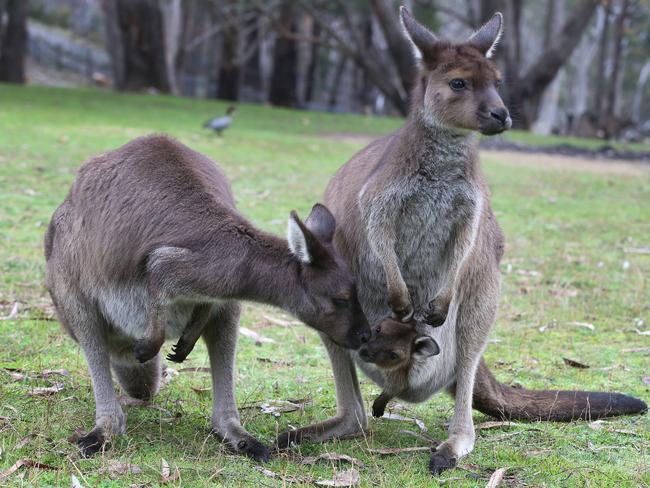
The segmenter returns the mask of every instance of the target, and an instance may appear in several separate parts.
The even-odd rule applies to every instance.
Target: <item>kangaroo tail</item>
[[[575,420],[588,420],[616,416],[643,413],[647,411],[647,404],[642,400],[620,393],[552,390],[530,390],[512,387],[498,382],[488,368],[483,359],[481,359],[476,376],[473,397],[473,407],[481,412],[494,417],[509,420],[524,420],[528,421],[545,420],[564,422]]]

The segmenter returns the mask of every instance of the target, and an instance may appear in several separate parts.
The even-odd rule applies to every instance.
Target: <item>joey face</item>
[[[433,356],[440,352],[438,345],[432,337],[418,333],[414,323],[403,323],[388,317],[372,329],[370,340],[359,349],[359,355],[363,361],[372,363],[383,369],[392,370],[409,366],[412,360]]]
[[[418,81],[414,94],[414,109],[419,111],[425,123],[430,126],[440,126],[465,130],[475,130],[487,135],[497,134],[511,128],[512,120],[498,92],[502,76],[489,59],[501,34],[502,16],[498,13],[463,44],[453,44],[439,40],[433,33],[413,19],[406,9],[402,9],[401,16],[406,32],[413,43],[417,58],[421,59]]]
[[[356,349],[370,337],[369,325],[358,301],[353,274],[335,250],[332,244],[336,221],[327,208],[320,204],[316,204],[306,222],[302,223],[293,211],[289,223],[289,245],[292,252],[299,260],[299,280],[303,298],[293,306],[296,315],[309,326],[327,335],[332,341],[346,348]]]

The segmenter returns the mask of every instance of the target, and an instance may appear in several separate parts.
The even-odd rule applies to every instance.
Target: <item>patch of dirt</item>
[[[605,160],[571,156],[556,155],[541,153],[527,153],[511,151],[489,150],[481,150],[481,159],[516,165],[523,165],[552,170],[585,171],[597,174],[608,175],[640,176],[650,174],[650,165],[646,164],[612,159]]]
[[[517,150],[498,150],[481,148],[481,160],[499,161],[507,164],[532,166],[552,170],[586,171],[597,174],[608,175],[641,176],[650,174],[650,164],[643,162],[634,162],[617,159],[605,159],[579,155],[551,154],[544,152],[524,152]],[[363,147],[381,136],[369,134],[327,133],[320,136],[324,139],[347,143],[357,144]]]

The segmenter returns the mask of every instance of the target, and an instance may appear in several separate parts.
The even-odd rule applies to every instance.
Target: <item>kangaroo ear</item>
[[[295,211],[291,211],[288,223],[288,233],[287,238],[289,247],[292,253],[304,264],[310,264],[313,259],[308,246],[308,240],[313,238],[310,232],[305,225],[300,219]]]
[[[440,348],[437,342],[433,338],[429,336],[424,335],[416,338],[414,342],[414,348],[413,357],[420,359],[431,357],[440,354]]]
[[[432,53],[435,49],[438,39],[430,30],[415,20],[406,7],[400,6],[400,17],[402,25],[407,37],[412,44],[415,58],[418,62],[424,57]]]
[[[488,22],[487,22],[469,38],[467,42],[484,54],[487,58],[491,58],[498,43],[501,37],[503,29],[503,16],[500,12],[496,12]]]
[[[318,203],[313,206],[310,214],[305,222],[306,226],[321,242],[330,243],[333,238],[336,226],[335,218],[329,210],[323,204]]]

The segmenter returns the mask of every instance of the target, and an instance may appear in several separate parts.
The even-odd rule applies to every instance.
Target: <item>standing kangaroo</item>
[[[432,452],[429,469],[435,475],[456,465],[458,459],[473,450],[475,439],[472,417],[472,405],[483,412],[505,418],[565,420],[640,412],[647,408],[642,401],[618,393],[535,391],[511,388],[496,381],[481,358],[497,309],[500,290],[499,264],[504,248],[504,238],[490,207],[489,192],[478,163],[476,130],[489,136],[511,128],[511,120],[498,92],[500,74],[488,59],[501,34],[502,15],[498,13],[463,44],[443,42],[402,8],[401,21],[421,63],[414,86],[410,115],[401,129],[368,145],[339,170],[326,189],[325,202],[338,220],[333,243],[355,273],[361,305],[371,325],[379,322],[390,313],[408,320],[413,313],[445,317],[444,324],[430,331],[441,352],[410,363],[408,386],[397,395],[410,402],[423,402],[438,390],[447,389],[455,396],[455,411],[450,423],[448,439]],[[281,447],[306,439],[321,440],[358,433],[367,427],[367,418],[354,367],[354,359],[371,379],[386,389],[385,377],[376,365],[364,361],[322,336],[331,360],[336,385],[337,415],[330,420],[281,434],[276,443]]]
[[[240,310],[238,300],[252,300],[282,307],[342,347],[359,347],[371,334],[358,301],[352,272],[331,247],[336,222],[326,207],[316,204],[304,224],[293,211],[289,220],[288,241],[258,230],[236,211],[228,179],[211,160],[164,136],[141,137],[118,149],[91,159],[81,167],[68,196],[54,214],[45,237],[46,283],[61,323],[81,346],[90,370],[96,405],[95,428],[78,442],[84,456],[97,452],[112,435],[125,432],[125,419],[112,383],[111,366],[122,388],[132,397],[148,401],[158,390],[161,372],[160,339],[181,337],[175,351],[182,361],[200,334],[207,345],[212,373],[213,396],[212,429],[238,451],[259,460],[267,460],[270,452],[242,427],[234,398],[234,361]],[[152,358],[142,358],[143,351]]]

